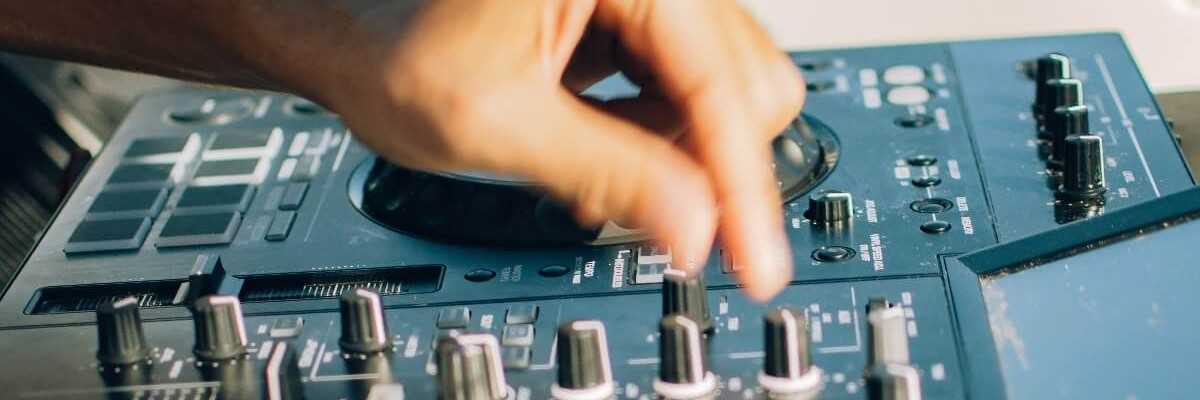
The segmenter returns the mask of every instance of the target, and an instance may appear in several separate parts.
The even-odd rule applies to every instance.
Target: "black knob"
[[[809,207],[805,216],[815,223],[828,223],[846,221],[852,219],[853,209],[852,198],[849,193],[835,190],[825,190],[814,194],[809,197]]]
[[[704,332],[709,332],[713,330],[713,322],[709,312],[705,285],[699,273],[694,276],[690,276],[682,270],[676,269],[666,269],[663,276],[662,307],[662,315],[683,314],[698,322]]]
[[[302,375],[298,366],[297,356],[290,341],[280,341],[272,348],[264,372],[264,381],[266,388],[266,400],[297,400],[305,398],[301,380]]]
[[[210,361],[226,360],[244,354],[246,350],[247,338],[239,301],[236,296],[218,295],[211,295],[199,298],[193,306],[193,318],[195,334],[195,341],[194,352],[199,359]]]
[[[1071,62],[1070,58],[1060,53],[1050,53],[1036,59],[1033,80],[1040,83],[1052,79],[1058,79],[1069,78],[1072,76],[1071,71]]]
[[[764,343],[765,357],[763,370],[759,377],[760,386],[773,394],[790,394],[816,391],[820,388],[822,381],[822,371],[812,364],[809,333],[807,321],[803,313],[786,308],[770,310],[764,317]]]
[[[564,323],[559,327],[557,337],[557,356],[558,370],[557,381],[551,389],[552,398],[562,400],[587,399],[606,399],[613,396],[614,386],[605,330],[603,323],[595,320],[583,320]]]
[[[380,297],[374,290],[363,288],[358,288],[345,291],[340,298],[341,335],[339,343],[344,351],[355,353],[372,353],[384,350],[389,346],[387,323],[384,314]]]
[[[872,399],[903,400],[921,400],[920,377],[915,367],[910,364],[907,323],[903,308],[892,304],[883,299],[876,298],[869,301],[868,310],[868,321],[871,327],[870,358],[866,376],[868,390]]]
[[[702,327],[698,322],[683,314],[670,314],[660,320],[659,354],[660,358],[659,375],[653,385],[657,394],[668,399],[691,399],[700,397],[712,392],[716,387],[715,375],[710,372],[707,365],[707,350]]]
[[[1065,155],[1065,147],[1063,143],[1068,136],[1090,133],[1089,118],[1089,106],[1082,105],[1057,107],[1052,113],[1048,115],[1044,125],[1046,134],[1051,140],[1051,147],[1050,160],[1052,165],[1061,165]]]
[[[1059,193],[1069,200],[1087,200],[1099,198],[1106,190],[1104,171],[1103,139],[1095,135],[1085,134],[1083,135],[1073,135],[1064,139],[1063,181]]]
[[[437,343],[435,358],[437,367],[439,398],[443,400],[499,400],[507,397],[507,387],[499,354],[499,346],[495,337],[489,334],[461,334],[463,335],[442,337]]]
[[[1076,79],[1067,78],[1065,79],[1051,79],[1046,81],[1043,85],[1042,94],[1036,100],[1034,107],[1035,114],[1041,119],[1045,119],[1056,107],[1078,105],[1082,104],[1082,82]]]
[[[126,365],[146,359],[149,355],[149,348],[146,343],[139,310],[137,297],[128,297],[113,302],[100,305],[97,309],[96,313],[99,347],[96,355],[99,361],[106,365]]]

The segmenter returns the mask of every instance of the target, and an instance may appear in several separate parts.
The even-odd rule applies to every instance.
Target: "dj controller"
[[[139,102],[74,189],[0,300],[0,387],[6,399],[694,399],[1182,398],[1192,395],[1190,368],[1200,356],[1193,335],[1200,327],[1196,236],[1200,198],[1174,138],[1119,34],[1092,34],[797,52],[790,55],[805,75],[809,95],[804,112],[772,144],[795,273],[788,287],[766,305],[744,298],[735,278],[741,268],[717,242],[701,276],[690,277],[672,267],[670,249],[654,246],[635,230],[617,226],[581,227],[530,181],[478,172],[422,172],[389,165],[356,140],[336,115],[305,99],[277,93],[193,89],[148,95]],[[633,95],[638,88],[615,76],[584,93],[602,99]]]

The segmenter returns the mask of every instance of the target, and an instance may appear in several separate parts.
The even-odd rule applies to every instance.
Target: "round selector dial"
[[[1069,136],[1064,141],[1063,181],[1059,193],[1068,200],[1080,201],[1097,199],[1101,198],[1106,190],[1104,167],[1103,141],[1100,136],[1086,134]]]
[[[852,196],[846,192],[835,190],[824,190],[809,196],[809,207],[805,216],[815,223],[823,224],[826,223],[836,223],[850,220],[853,215],[853,207]]]
[[[556,359],[558,366],[557,380],[551,389],[552,397],[559,400],[598,400],[611,398],[615,389],[607,344],[606,333],[602,322],[594,320],[569,321],[559,327],[557,338],[557,355]]]
[[[339,343],[343,350],[352,353],[372,353],[382,351],[388,348],[389,344],[387,324],[380,297],[375,291],[364,288],[357,288],[343,292],[339,300],[341,327],[341,335]]]
[[[214,295],[202,297],[195,302],[192,309],[195,334],[195,341],[194,352],[199,359],[209,361],[217,361],[230,359],[246,353],[247,337],[239,301],[236,296]]]
[[[706,350],[701,326],[698,322],[683,314],[670,314],[660,320],[659,354],[660,358],[659,375],[653,385],[657,394],[667,399],[694,399],[712,393],[716,386],[715,375],[707,369]]]
[[[584,244],[599,245],[641,240],[645,237],[636,229],[613,228],[611,223],[601,227],[580,226],[569,209],[546,195],[541,185],[520,177],[499,175],[476,171],[436,172],[412,170],[394,165],[376,157],[364,163],[352,174],[349,195],[351,201],[364,215],[383,226],[402,232],[445,242],[506,246],[535,246]],[[771,143],[772,165],[782,197],[780,205],[806,193],[832,170],[838,155],[838,144],[832,129],[811,117],[801,116],[788,125]]]
[[[99,346],[96,356],[101,363],[107,365],[126,365],[147,359],[151,350],[147,345],[141,321],[137,297],[128,297],[113,302],[100,305],[97,309],[96,316]]]
[[[446,400],[500,400],[507,398],[507,385],[504,375],[499,353],[499,346],[495,337],[489,334],[464,334],[451,337],[443,337],[437,342],[435,353],[437,372],[439,399]]]
[[[684,271],[676,269],[664,270],[662,296],[662,315],[681,314],[689,317],[700,325],[702,330],[706,332],[712,331],[714,327],[709,310],[705,284],[699,274],[690,277]]]
[[[765,357],[763,370],[758,377],[760,385],[773,394],[792,394],[807,393],[819,391],[822,383],[822,371],[813,365],[811,357],[811,345],[807,321],[803,313],[786,308],[778,308],[770,311],[764,315],[764,347]]]

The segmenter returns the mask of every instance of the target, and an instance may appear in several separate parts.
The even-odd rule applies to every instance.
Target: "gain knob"
[[[821,389],[823,371],[812,364],[809,333],[807,321],[803,313],[785,308],[770,310],[764,317],[764,335],[765,357],[764,366],[758,377],[759,384],[771,395],[779,397],[791,397],[809,394],[814,395]]]
[[[1103,140],[1097,135],[1083,134],[1070,136],[1064,139],[1064,152],[1062,184],[1059,190],[1060,196],[1069,201],[1088,201],[1100,199],[1106,190],[1104,170]]]
[[[557,381],[551,388],[552,397],[559,400],[598,400],[612,398],[615,387],[613,380],[605,330],[603,323],[595,320],[570,321],[559,327],[557,337],[557,356],[558,370]]]
[[[195,341],[194,352],[199,359],[209,361],[217,361],[230,359],[246,353],[247,338],[239,301],[236,296],[220,295],[211,295],[199,298],[193,306],[193,318],[195,334]]]
[[[891,304],[883,299],[876,298],[870,300],[868,308],[868,321],[871,327],[870,360],[866,374],[867,385],[872,398],[887,400],[918,400],[922,398],[920,386],[920,377],[915,367],[910,365],[907,324],[903,308]]]
[[[702,331],[710,333],[713,329],[713,322],[709,312],[705,285],[699,273],[694,276],[689,276],[685,271],[678,269],[666,269],[663,275],[662,308],[662,315],[680,314],[685,315],[700,324]]]
[[[809,196],[809,208],[805,214],[807,218],[816,223],[822,224],[846,221],[852,219],[853,209],[852,198],[850,194],[846,192],[834,190],[824,190]]]
[[[1034,106],[1035,115],[1041,125],[1039,125],[1039,135],[1044,136],[1045,125],[1045,121],[1056,108],[1066,106],[1081,105],[1083,97],[1082,90],[1082,82],[1076,79],[1067,78],[1065,79],[1052,79],[1045,82],[1043,91],[1046,93],[1038,98]]]
[[[149,355],[149,348],[146,343],[139,310],[137,297],[128,297],[113,302],[100,305],[96,311],[96,316],[99,346],[96,356],[101,363],[107,365],[126,365],[145,360]]]
[[[1065,155],[1065,148],[1064,141],[1068,136],[1086,134],[1090,131],[1089,120],[1089,107],[1084,105],[1057,107],[1052,113],[1048,115],[1044,125],[1044,131],[1051,141],[1050,163],[1056,166],[1061,165]]]
[[[1040,112],[1039,105],[1048,104],[1051,102],[1052,94],[1046,82],[1057,79],[1067,79],[1072,77],[1071,70],[1071,61],[1067,56],[1057,53],[1051,53],[1037,59],[1035,63],[1035,69],[1033,72],[1033,78],[1036,87],[1034,107],[1036,113]]]
[[[716,377],[707,367],[706,352],[702,326],[698,322],[683,314],[670,314],[660,320],[659,354],[660,358],[659,375],[652,385],[656,393],[666,399],[695,399],[711,395],[716,388]]]
[[[354,353],[372,353],[382,351],[389,347],[388,330],[380,297],[374,290],[363,288],[358,288],[344,291],[339,300],[341,325],[341,335],[339,343],[344,351]]]
[[[499,353],[499,345],[495,337],[489,334],[460,334],[462,335],[442,337],[437,343],[435,356],[437,368],[439,399],[446,400],[500,400],[507,397],[507,386]]]
[[[264,379],[266,400],[298,400],[304,398],[303,384],[301,380],[302,374],[299,369],[296,355],[291,342],[287,341],[280,341],[271,349],[264,372]]]

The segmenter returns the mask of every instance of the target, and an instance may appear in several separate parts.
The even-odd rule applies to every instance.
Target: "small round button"
[[[541,276],[549,278],[558,277],[565,275],[570,270],[566,267],[561,265],[549,265],[541,268],[538,272]]]
[[[810,92],[822,92],[830,90],[837,86],[836,85],[835,81],[823,80],[820,81],[811,81],[806,83],[806,90]]]
[[[902,106],[912,106],[924,104],[932,98],[931,92],[923,86],[901,86],[890,90],[887,94],[887,99],[889,103]]]
[[[923,223],[920,227],[921,231],[931,234],[938,234],[943,233],[951,229],[951,223],[944,221],[938,220],[936,221],[930,221]]]
[[[940,198],[929,198],[915,201],[910,204],[910,209],[918,213],[933,214],[944,212],[953,207],[953,203],[948,200]]]
[[[905,162],[911,166],[928,166],[936,164],[938,160],[937,158],[931,155],[923,154],[919,154],[908,157]]]
[[[824,262],[838,262],[847,260],[853,257],[856,253],[853,249],[842,246],[822,246],[813,251],[812,255],[811,255],[814,260]]]
[[[911,114],[898,117],[894,120],[895,124],[904,128],[919,128],[927,126],[931,124],[935,121],[934,118],[924,114]]]
[[[830,68],[833,66],[833,62],[829,60],[820,60],[816,61],[803,61],[796,64],[802,70],[808,72],[816,72],[825,70]]]
[[[480,268],[469,271],[464,275],[465,279],[472,282],[484,282],[489,280],[495,277],[496,272],[492,270],[484,268]]]
[[[942,181],[939,177],[935,176],[926,176],[922,177],[917,177],[912,179],[911,182],[913,186],[923,188],[939,185]]]
[[[914,65],[898,65],[886,69],[883,74],[883,78],[886,83],[893,85],[913,85],[918,84],[924,81],[926,76],[923,69]]]

